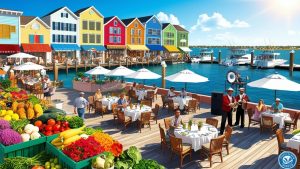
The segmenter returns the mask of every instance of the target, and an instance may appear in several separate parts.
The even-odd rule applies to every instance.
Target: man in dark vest
[[[227,94],[223,96],[222,111],[223,111],[222,114],[222,119],[220,133],[222,135],[224,131],[226,123],[226,119],[228,118],[228,123],[231,127],[232,125],[232,108],[235,103],[235,99],[232,95],[232,94],[234,90],[232,88],[228,88],[227,90]]]
[[[244,112],[247,107],[247,102],[249,101],[249,97],[245,94],[244,90],[246,89],[243,88],[241,88],[239,89],[240,93],[235,97],[237,98],[235,98],[238,103],[237,111],[236,116],[236,121],[234,125],[237,126],[238,126],[240,121],[241,119],[241,124],[240,128],[244,128],[244,120],[245,116]]]

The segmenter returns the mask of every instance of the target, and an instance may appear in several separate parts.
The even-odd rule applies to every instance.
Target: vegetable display
[[[50,119],[58,120],[62,120],[63,119],[58,119],[59,115],[60,116],[64,117],[66,114],[67,113],[63,110],[55,108],[48,108],[48,109],[44,111],[43,115],[41,115],[41,116],[37,118],[37,120],[41,120],[44,124],[45,123]]]
[[[69,127],[69,123],[66,121],[57,121],[53,119],[48,119],[48,120],[44,125],[43,122],[39,120],[34,122],[35,126],[36,126],[40,129],[41,133],[42,133],[47,136],[51,136],[51,135],[59,133],[70,129]]]
[[[20,134],[12,129],[8,129],[10,128],[2,130],[0,132],[0,143],[6,146],[7,146],[20,143],[22,142],[22,138]]]
[[[78,136],[83,133],[83,130],[85,126],[82,127],[77,129],[73,129],[67,130],[63,132],[60,133],[58,137],[51,141],[51,145],[52,144],[58,148],[61,149],[82,138],[80,137],[82,136]]]
[[[139,163],[133,166],[133,169],[163,169],[166,167],[161,166],[163,165],[158,164],[158,162],[154,160],[143,159],[139,161]]]
[[[70,129],[71,128],[79,128],[83,126],[84,124],[84,123],[83,119],[78,116],[73,116],[69,117],[66,117],[66,121],[68,121]]]
[[[115,158],[112,153],[106,152],[105,152],[101,154],[100,155],[93,158],[92,163],[92,168],[95,169],[109,169],[114,167],[114,158]]]

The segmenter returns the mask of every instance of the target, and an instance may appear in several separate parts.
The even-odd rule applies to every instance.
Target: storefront
[[[144,61],[145,52],[149,51],[149,49],[144,45],[127,45],[127,55],[130,59],[132,61],[136,61],[140,62]]]
[[[180,51],[176,46],[168,45],[164,45],[165,50],[164,55],[163,57],[166,58],[177,59],[181,57]]]
[[[97,64],[102,63],[104,63],[105,53],[106,48],[104,46],[100,45],[81,45],[81,58],[82,62],[93,63]]]
[[[75,56],[80,55],[76,53],[80,53],[80,47],[78,45],[74,44],[53,44],[51,45],[52,49],[52,59],[56,60],[56,62],[61,63],[66,63],[67,60],[69,65],[73,63],[73,61],[79,59]]]
[[[109,61],[108,60],[115,63],[125,62],[126,60],[126,46],[124,45],[107,45],[106,48],[107,49],[105,53],[106,55],[105,57],[105,61]]]

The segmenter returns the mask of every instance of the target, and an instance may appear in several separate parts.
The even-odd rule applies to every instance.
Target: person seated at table
[[[136,91],[137,89],[137,83],[135,82],[134,81],[130,89],[131,90]]]
[[[117,102],[119,108],[125,108],[127,105],[127,100],[125,99],[125,95],[123,94],[121,94],[120,97]]]
[[[170,98],[175,97],[176,96],[175,92],[175,88],[174,87],[170,87],[169,92],[168,90],[168,95],[166,95]]]
[[[174,135],[174,129],[180,126],[183,122],[182,123],[182,118],[180,114],[180,110],[176,110],[174,115],[175,116],[171,117],[171,122],[169,130],[167,132],[168,135]]]
[[[180,97],[184,98],[185,97],[187,96],[187,92],[186,92],[185,88],[182,88],[181,92],[180,93]]]
[[[261,116],[261,113],[266,111],[267,110],[265,105],[263,99],[260,99],[256,107],[255,106],[255,111],[253,117],[251,117],[255,120],[260,120]]]
[[[96,101],[100,101],[102,98],[102,94],[100,89],[97,89],[96,93],[95,91],[94,100]]]
[[[283,104],[279,102],[282,101],[278,98],[276,98],[275,103],[273,103],[271,107],[271,111],[275,113],[281,113],[283,110]]]

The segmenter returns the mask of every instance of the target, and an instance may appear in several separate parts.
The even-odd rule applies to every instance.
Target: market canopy
[[[20,70],[24,71],[27,70],[25,71],[34,70],[40,70],[44,69],[44,66],[39,65],[31,62],[26,62],[26,63],[19,65],[13,68],[15,70]]]
[[[252,87],[261,88],[272,90],[276,91],[275,92],[275,99],[276,97],[276,92],[277,90],[286,91],[300,91],[300,84],[296,83],[277,73],[270,75],[261,79],[248,83],[248,86]]]
[[[51,47],[47,44],[21,44],[24,52],[50,52],[52,51]]]
[[[30,59],[35,58],[37,57],[26,53],[19,52],[21,53],[12,54],[14,55],[7,56],[7,58],[20,59],[20,60],[25,59]]]
[[[145,51],[150,50],[144,45],[127,45],[127,48],[132,51]]]
[[[102,45],[81,45],[82,50],[87,51],[104,51],[107,49]]]
[[[79,46],[75,44],[51,44],[52,49],[55,51],[70,51],[81,50]]]
[[[148,69],[143,68],[141,69],[140,69],[133,73],[126,76],[125,76],[126,78],[141,79],[145,80],[146,79],[157,79],[161,77],[161,75],[155,73],[148,70]]]
[[[129,69],[123,66],[120,66],[110,71],[110,72],[104,75],[108,76],[126,76],[135,72],[135,71]]]
[[[164,45],[164,48],[170,53],[180,53],[180,51],[176,46],[168,45]]]
[[[7,44],[0,44],[0,53],[15,53],[20,52],[20,47],[19,45]]]
[[[107,45],[106,48],[109,49],[126,49],[126,46],[124,45]]]
[[[192,52],[192,50],[188,47],[180,47],[178,48],[184,52]]]
[[[98,66],[84,73],[91,75],[104,75],[110,72],[111,71],[101,66]]]
[[[151,51],[164,51],[165,49],[160,45],[146,45],[149,49]]]

